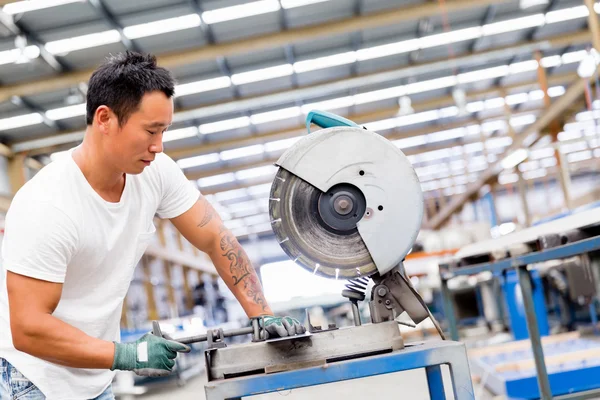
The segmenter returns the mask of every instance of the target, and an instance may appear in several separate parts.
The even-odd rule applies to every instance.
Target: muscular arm
[[[44,281],[13,273],[8,270],[7,275],[7,285],[10,313],[10,324],[14,347],[19,350],[39,358],[61,365],[77,368],[88,368],[109,369],[112,365],[115,351],[113,343],[88,336],[82,331],[56,318],[52,314],[58,304],[62,291],[62,284]]]
[[[187,240],[200,250],[209,255],[217,271],[242,306],[249,318],[261,315],[273,315],[264,295],[259,279],[246,254],[234,235],[226,228],[218,214],[206,199],[202,196],[192,208],[183,214],[171,220],[175,226]]]

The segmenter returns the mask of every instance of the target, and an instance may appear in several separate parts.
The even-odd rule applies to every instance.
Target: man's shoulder
[[[38,204],[43,205],[54,206],[60,208],[69,208],[67,202],[74,201],[73,194],[74,189],[72,168],[67,163],[62,160],[58,160],[51,163],[40,170],[34,177],[29,180],[18,190],[13,199],[13,203],[20,203],[32,205]]]

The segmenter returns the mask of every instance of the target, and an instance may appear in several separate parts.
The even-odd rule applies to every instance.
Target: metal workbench
[[[500,273],[512,269],[516,269],[521,290],[526,317],[528,330],[535,362],[540,398],[544,400],[553,399],[548,374],[546,368],[541,340],[533,302],[532,289],[528,266],[537,263],[580,255],[600,250],[600,237],[591,238],[537,252],[529,253],[495,262],[478,264],[466,267],[453,267],[449,265],[440,266],[442,293],[444,300],[444,305],[451,336],[453,340],[458,340],[459,336],[454,308],[451,298],[451,293],[448,287],[448,281],[455,277],[460,276],[472,275],[484,272]],[[598,390],[575,393],[564,396],[555,397],[554,399],[586,399],[599,396]]]
[[[408,344],[404,349],[385,354],[365,357],[325,364],[321,366],[271,374],[260,374],[244,377],[216,380],[206,384],[205,391],[207,400],[239,399],[243,397],[341,381],[378,375],[420,368],[425,368],[427,376],[430,399],[435,400],[446,400],[440,366],[444,364],[449,365],[455,400],[474,400],[474,395],[466,352],[464,344],[450,341],[436,341],[417,344]]]

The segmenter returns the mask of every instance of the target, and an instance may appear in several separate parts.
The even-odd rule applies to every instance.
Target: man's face
[[[173,100],[160,91],[155,91],[144,95],[138,108],[121,127],[113,125],[112,133],[107,144],[107,153],[113,163],[119,170],[129,174],[139,174],[155,159],[155,155],[163,150],[162,142],[163,134],[171,123],[173,115]]]

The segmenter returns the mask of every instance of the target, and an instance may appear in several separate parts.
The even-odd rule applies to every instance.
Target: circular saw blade
[[[316,274],[327,277],[346,279],[351,279],[374,274],[377,269],[357,229],[343,234],[336,233],[324,227],[318,216],[316,208],[321,191],[304,180],[280,167],[276,175],[271,188],[269,210],[273,230],[282,248],[290,258],[300,265]]]

